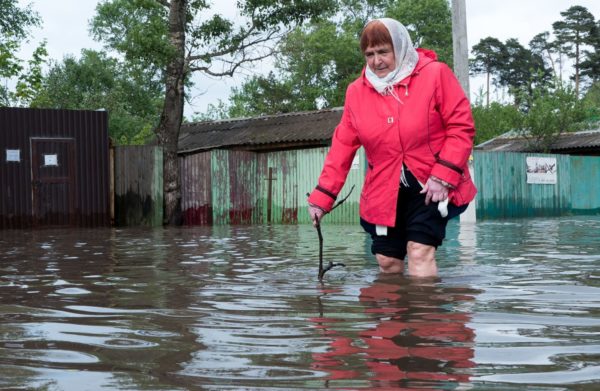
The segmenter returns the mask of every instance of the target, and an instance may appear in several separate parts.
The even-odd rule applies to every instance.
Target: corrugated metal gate
[[[75,213],[76,187],[75,165],[76,161],[75,152],[75,140],[71,138],[31,138],[31,145],[33,225],[38,226],[75,226]]]

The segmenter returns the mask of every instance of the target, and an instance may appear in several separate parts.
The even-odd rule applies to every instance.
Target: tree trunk
[[[486,108],[489,108],[490,94],[490,72],[489,69],[487,73],[486,92]]]
[[[167,66],[165,81],[165,96],[163,110],[156,131],[159,144],[163,147],[163,160],[164,224],[173,225],[181,225],[181,197],[178,156],[177,156],[179,132],[183,117],[184,101],[184,83],[186,74],[185,63],[185,29],[187,0],[171,0],[169,10],[169,38],[173,48],[173,56]]]

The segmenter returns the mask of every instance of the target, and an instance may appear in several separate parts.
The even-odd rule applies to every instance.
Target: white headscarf
[[[396,20],[389,18],[381,18],[369,21],[367,24],[377,21],[382,22],[389,32],[391,37],[395,56],[396,68],[383,78],[378,77],[367,65],[365,74],[369,81],[379,93],[383,95],[390,94],[394,95],[393,90],[394,85],[412,73],[418,61],[418,54],[412,43],[410,36],[405,26]]]

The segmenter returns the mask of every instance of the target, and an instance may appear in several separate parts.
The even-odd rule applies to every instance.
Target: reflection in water
[[[379,275],[364,233],[358,225],[340,226],[323,224],[325,261],[344,262],[348,267],[328,271],[323,285],[317,282],[318,242],[313,226],[241,226],[152,229],[119,229],[0,231],[0,389],[97,390],[218,390],[359,389],[591,390],[600,388],[600,273],[600,217],[511,220],[449,225],[447,242],[438,252],[441,279],[437,282]]]
[[[404,389],[429,387],[446,389],[470,382],[470,368],[474,367],[474,331],[466,325],[470,318],[469,310],[477,292],[466,287],[446,287],[434,280],[405,278],[395,275],[381,275],[371,285],[360,289],[359,299],[367,319],[361,322],[368,327],[353,334],[336,331],[336,325],[341,319],[329,318],[323,313],[317,318],[310,318],[319,331],[331,338],[330,349],[326,352],[313,354],[313,368],[328,371],[329,386],[336,380],[364,379],[367,372],[370,388]],[[324,289],[323,295],[335,293]],[[320,312],[325,311],[320,303]]]

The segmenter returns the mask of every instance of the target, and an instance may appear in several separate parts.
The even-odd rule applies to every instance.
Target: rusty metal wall
[[[227,150],[212,150],[211,155],[211,201],[214,224],[249,224],[259,222],[256,214],[257,196],[257,169],[256,154],[252,152]]]
[[[297,223],[298,211],[298,195],[299,185],[297,179],[298,150],[292,150],[290,151],[271,152],[258,155],[259,166],[260,168],[257,173],[260,190],[260,203],[259,201],[261,221],[265,223],[275,223],[292,224]]]
[[[115,226],[161,226],[163,222],[163,156],[161,147],[153,146],[120,146],[115,148]]]
[[[90,227],[110,225],[109,196],[109,167],[108,122],[107,113],[103,111],[86,111],[18,108],[0,108],[0,229],[25,228],[38,226],[53,225],[57,222],[67,221],[69,225]],[[73,194],[73,211],[71,216],[50,219],[35,214],[41,209],[34,210],[33,200],[34,192],[32,173],[32,157],[31,152],[33,139],[46,140],[50,143],[54,140],[74,140],[74,168]],[[53,198],[50,194],[44,194],[45,210],[64,211],[64,200],[59,196]],[[63,164],[64,156],[59,156],[59,165]]]
[[[182,208],[185,225],[232,224],[293,224],[310,222],[306,209],[306,193],[312,191],[320,173],[328,148],[316,148],[305,150],[292,150],[263,153],[229,150],[215,150],[182,157],[180,159],[182,186]],[[355,185],[355,189],[346,202],[327,217],[329,223],[354,223],[358,221],[358,205],[365,169],[364,153],[361,148],[357,154],[356,163],[348,174],[347,182],[340,195],[340,199],[350,192],[351,185]]]
[[[188,225],[213,225],[213,219],[212,194],[211,156],[211,152],[203,152],[179,158],[180,164],[180,170],[183,224]]]
[[[352,166],[347,176],[346,181],[338,196],[338,201],[350,194],[345,202],[325,217],[327,223],[332,224],[353,224],[359,222],[359,202],[366,170],[366,160],[364,149],[360,148],[357,152]],[[299,150],[296,172],[296,180],[299,188],[298,193],[298,214],[297,223],[310,223],[310,218],[306,209],[306,193],[312,192],[317,183],[318,178],[321,172],[325,158],[329,148],[324,147],[306,150]],[[354,188],[351,194],[352,185]]]

